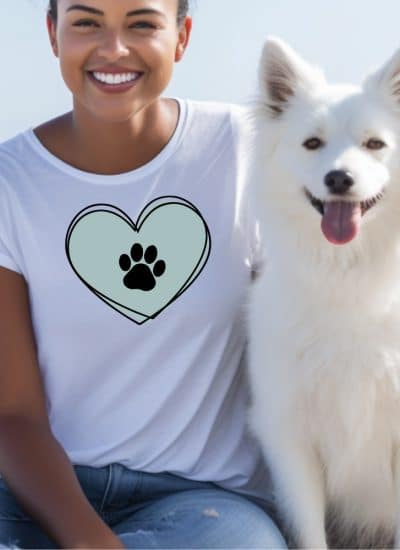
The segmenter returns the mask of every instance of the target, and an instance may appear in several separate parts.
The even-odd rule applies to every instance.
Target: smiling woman
[[[178,115],[178,106],[175,101],[160,99],[161,94],[171,79],[174,63],[181,60],[190,36],[191,20],[187,15],[187,3],[175,0],[131,2],[123,1],[115,3],[110,11],[103,8],[104,2],[88,2],[77,4],[71,1],[60,0],[50,6],[47,22],[53,52],[59,59],[62,76],[73,96],[74,110],[56,122],[63,131],[58,140],[54,139],[53,121],[38,128],[36,134],[48,149],[67,162],[89,172],[108,174],[129,171],[151,160],[164,146],[174,132]],[[106,120],[111,126],[102,147],[107,153],[99,152],[99,128]],[[133,131],[141,134],[141,149],[132,148],[128,135]],[[83,132],[93,131],[84,140],[98,145],[97,150],[85,147],[82,142]],[[111,166],[108,156],[117,146],[119,152]],[[77,130],[77,123],[84,120],[84,124]],[[116,122],[122,124],[116,133]]]
[[[21,133],[0,146],[0,443],[0,542],[27,548],[67,547],[72,548],[212,548],[285,547],[285,542],[271,517],[274,512],[269,480],[260,452],[246,428],[247,389],[244,373],[246,341],[244,307],[253,269],[259,263],[256,224],[242,200],[245,194],[240,159],[242,110],[236,106],[163,97],[176,63],[183,58],[193,27],[186,0],[51,0],[46,23],[51,46],[73,100],[73,110]]]

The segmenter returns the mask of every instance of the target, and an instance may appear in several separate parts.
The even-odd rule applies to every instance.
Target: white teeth
[[[122,83],[129,82],[135,80],[139,77],[139,73],[128,73],[114,74],[108,73],[92,72],[93,76],[99,81],[111,85],[117,85]]]

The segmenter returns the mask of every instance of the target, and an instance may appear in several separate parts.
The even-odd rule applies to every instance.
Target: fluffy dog
[[[400,130],[400,51],[381,69],[368,77],[361,87],[328,84],[321,71],[305,62],[295,51],[277,39],[267,40],[260,63],[261,95],[253,111],[253,131],[250,160],[250,184],[267,264],[251,289],[249,313],[249,372],[253,399],[250,414],[251,427],[261,443],[273,477],[279,508],[299,547],[326,548],[327,544],[341,546],[386,546],[400,543]]]

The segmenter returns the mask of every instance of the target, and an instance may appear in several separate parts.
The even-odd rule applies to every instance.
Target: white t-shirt
[[[22,274],[27,281],[39,362],[46,389],[48,412],[53,433],[73,463],[100,467],[117,461],[129,468],[149,472],[166,471],[195,480],[213,481],[224,487],[266,498],[270,483],[258,447],[246,431],[246,411],[248,392],[245,377],[245,303],[255,251],[255,223],[246,213],[242,199],[244,188],[238,164],[238,131],[241,108],[217,104],[180,100],[180,122],[171,140],[157,157],[139,169],[118,175],[98,175],[81,171],[59,160],[43,146],[31,129],[0,145],[0,265]]]

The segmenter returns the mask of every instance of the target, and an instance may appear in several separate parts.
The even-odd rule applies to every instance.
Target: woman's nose
[[[120,33],[115,31],[110,31],[105,33],[98,48],[98,55],[109,61],[113,61],[129,55],[129,48],[125,43]]]

